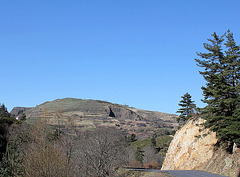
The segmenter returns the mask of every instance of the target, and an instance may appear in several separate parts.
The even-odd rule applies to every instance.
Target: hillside
[[[204,128],[201,124],[205,121],[200,118],[197,119],[193,119],[188,121],[181,129],[177,131],[168,149],[165,160],[162,167],[162,170],[198,170],[211,172],[233,177],[239,177],[240,169],[240,149],[235,146],[234,147],[231,154],[227,153],[224,149],[218,148],[215,146],[217,142],[216,133]]]
[[[70,119],[75,121],[73,122],[80,128],[86,128],[84,129],[93,128],[99,126],[114,126],[120,129],[124,132],[130,133],[134,133],[140,137],[148,137],[152,135],[157,129],[162,128],[176,129],[179,125],[176,121],[177,115],[153,111],[142,110],[126,106],[98,100],[87,100],[71,98],[67,98],[63,99],[58,99],[53,101],[49,101],[32,108],[15,107],[11,112],[12,116],[17,116],[20,114],[25,113],[27,117],[28,121],[30,121],[41,118],[48,118],[50,124],[57,124],[60,117],[65,121]]]

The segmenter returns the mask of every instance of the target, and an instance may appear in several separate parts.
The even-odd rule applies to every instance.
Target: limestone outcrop
[[[181,129],[177,131],[170,145],[164,162],[161,170],[201,170],[221,174],[229,176],[238,177],[239,173],[240,161],[240,149],[235,146],[233,153],[229,154],[224,150],[215,146],[217,142],[216,133],[204,128],[201,124],[206,120],[199,118],[188,121]]]

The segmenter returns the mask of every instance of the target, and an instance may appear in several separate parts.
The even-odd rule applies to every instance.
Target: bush
[[[159,163],[154,161],[153,162],[149,162],[144,165],[146,168],[157,169],[160,167]]]

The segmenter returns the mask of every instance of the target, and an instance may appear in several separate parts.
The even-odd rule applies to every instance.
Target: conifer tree
[[[16,144],[11,144],[13,145],[8,144],[7,147],[5,154],[4,154],[1,162],[0,163],[0,176],[6,177],[11,176],[23,176],[23,173],[22,160],[19,155],[20,153],[18,149],[17,148]]]
[[[219,36],[214,32],[212,35],[213,39],[208,39],[209,43],[204,43],[204,48],[208,51],[205,53],[196,53],[202,59],[195,59],[198,66],[204,68],[200,73],[206,81],[206,86],[202,87],[204,98],[203,102],[208,105],[202,110],[205,116],[204,117],[206,120],[205,126],[210,128],[217,133],[219,140],[225,142],[230,147],[235,143],[239,142],[240,138],[239,134],[240,130],[240,114],[238,113],[239,107],[239,96],[240,60],[240,50],[239,46],[237,46],[232,33],[228,30],[226,35]],[[223,46],[224,39],[226,39],[226,41]]]
[[[9,117],[10,117],[10,115],[7,110],[7,109],[3,103],[1,106],[0,104],[0,118]]]
[[[139,147],[138,146],[135,152],[135,160],[140,162],[143,163],[144,153],[144,151]]]
[[[178,105],[180,106],[180,107],[177,112],[177,113],[181,113],[180,114],[178,121],[181,119],[185,121],[191,117],[194,113],[194,108],[197,106],[193,103],[195,102],[191,100],[191,95],[188,93],[185,94],[181,97],[182,99]]]
[[[26,121],[26,114],[24,112],[21,118],[21,121]]]

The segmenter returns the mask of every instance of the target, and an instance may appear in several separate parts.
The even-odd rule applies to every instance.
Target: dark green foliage
[[[126,141],[129,145],[133,142],[137,141],[136,136],[135,134],[133,134],[125,136],[125,139]]]
[[[0,119],[0,125],[6,124],[11,125],[12,123],[16,123],[20,122],[15,119],[11,117],[3,117],[1,118]]]
[[[3,103],[1,106],[0,104],[0,162],[2,159],[2,154],[6,152],[7,142],[6,136],[7,132],[9,126],[15,122],[17,122],[17,120],[13,118],[11,118],[9,113],[8,113],[7,109]]]
[[[26,114],[24,112],[23,115],[22,115],[20,120],[22,121],[26,121]]]
[[[0,104],[0,118],[9,117],[10,117],[10,115],[7,110],[7,109],[3,103],[1,106]]]
[[[224,142],[230,146],[235,142],[239,145],[240,138],[239,134],[240,130],[239,122],[240,122],[239,106],[240,92],[239,84],[240,78],[240,47],[236,45],[236,42],[234,41],[233,34],[228,30],[227,33],[221,36],[219,36],[215,33],[212,34],[213,39],[208,39],[209,43],[204,43],[204,48],[208,51],[205,53],[198,53],[198,56],[202,59],[196,59],[197,65],[205,69],[199,72],[201,73],[206,81],[206,86],[202,87],[204,98],[203,102],[207,104],[207,105],[202,111],[206,120],[205,126],[210,128],[217,133],[219,140]],[[223,43],[225,39],[227,41]]]
[[[155,147],[156,149],[156,140],[157,136],[158,135],[154,134],[151,139],[151,142],[154,148]]]
[[[157,142],[156,137],[157,139],[157,134],[153,134],[152,138],[151,139],[152,146],[155,150],[155,153],[158,153],[160,151],[160,147],[157,147]]]
[[[159,147],[161,151],[167,152],[169,146],[173,138],[170,136],[166,135],[164,136],[163,136],[159,138],[157,138],[157,147]]]
[[[177,118],[178,123],[181,119],[185,121],[189,119],[195,112],[196,104],[195,106],[194,101],[191,100],[191,95],[188,93],[185,94],[181,97],[182,99],[178,105],[180,106],[180,107],[177,112],[178,113],[180,113],[180,115],[178,119]]]
[[[135,152],[135,160],[140,162],[143,163],[144,155],[144,151],[139,147],[137,147],[137,150]]]
[[[169,128],[160,128],[156,131],[155,131],[154,135],[155,133],[157,137],[159,137],[167,135],[174,135],[175,134],[175,130],[173,130]]]
[[[6,152],[3,156],[2,161],[0,163],[0,176],[3,177],[10,177],[19,176],[23,176],[22,160],[21,159],[19,155],[20,154],[17,147],[16,148],[16,144],[10,145],[9,143],[6,150]]]

